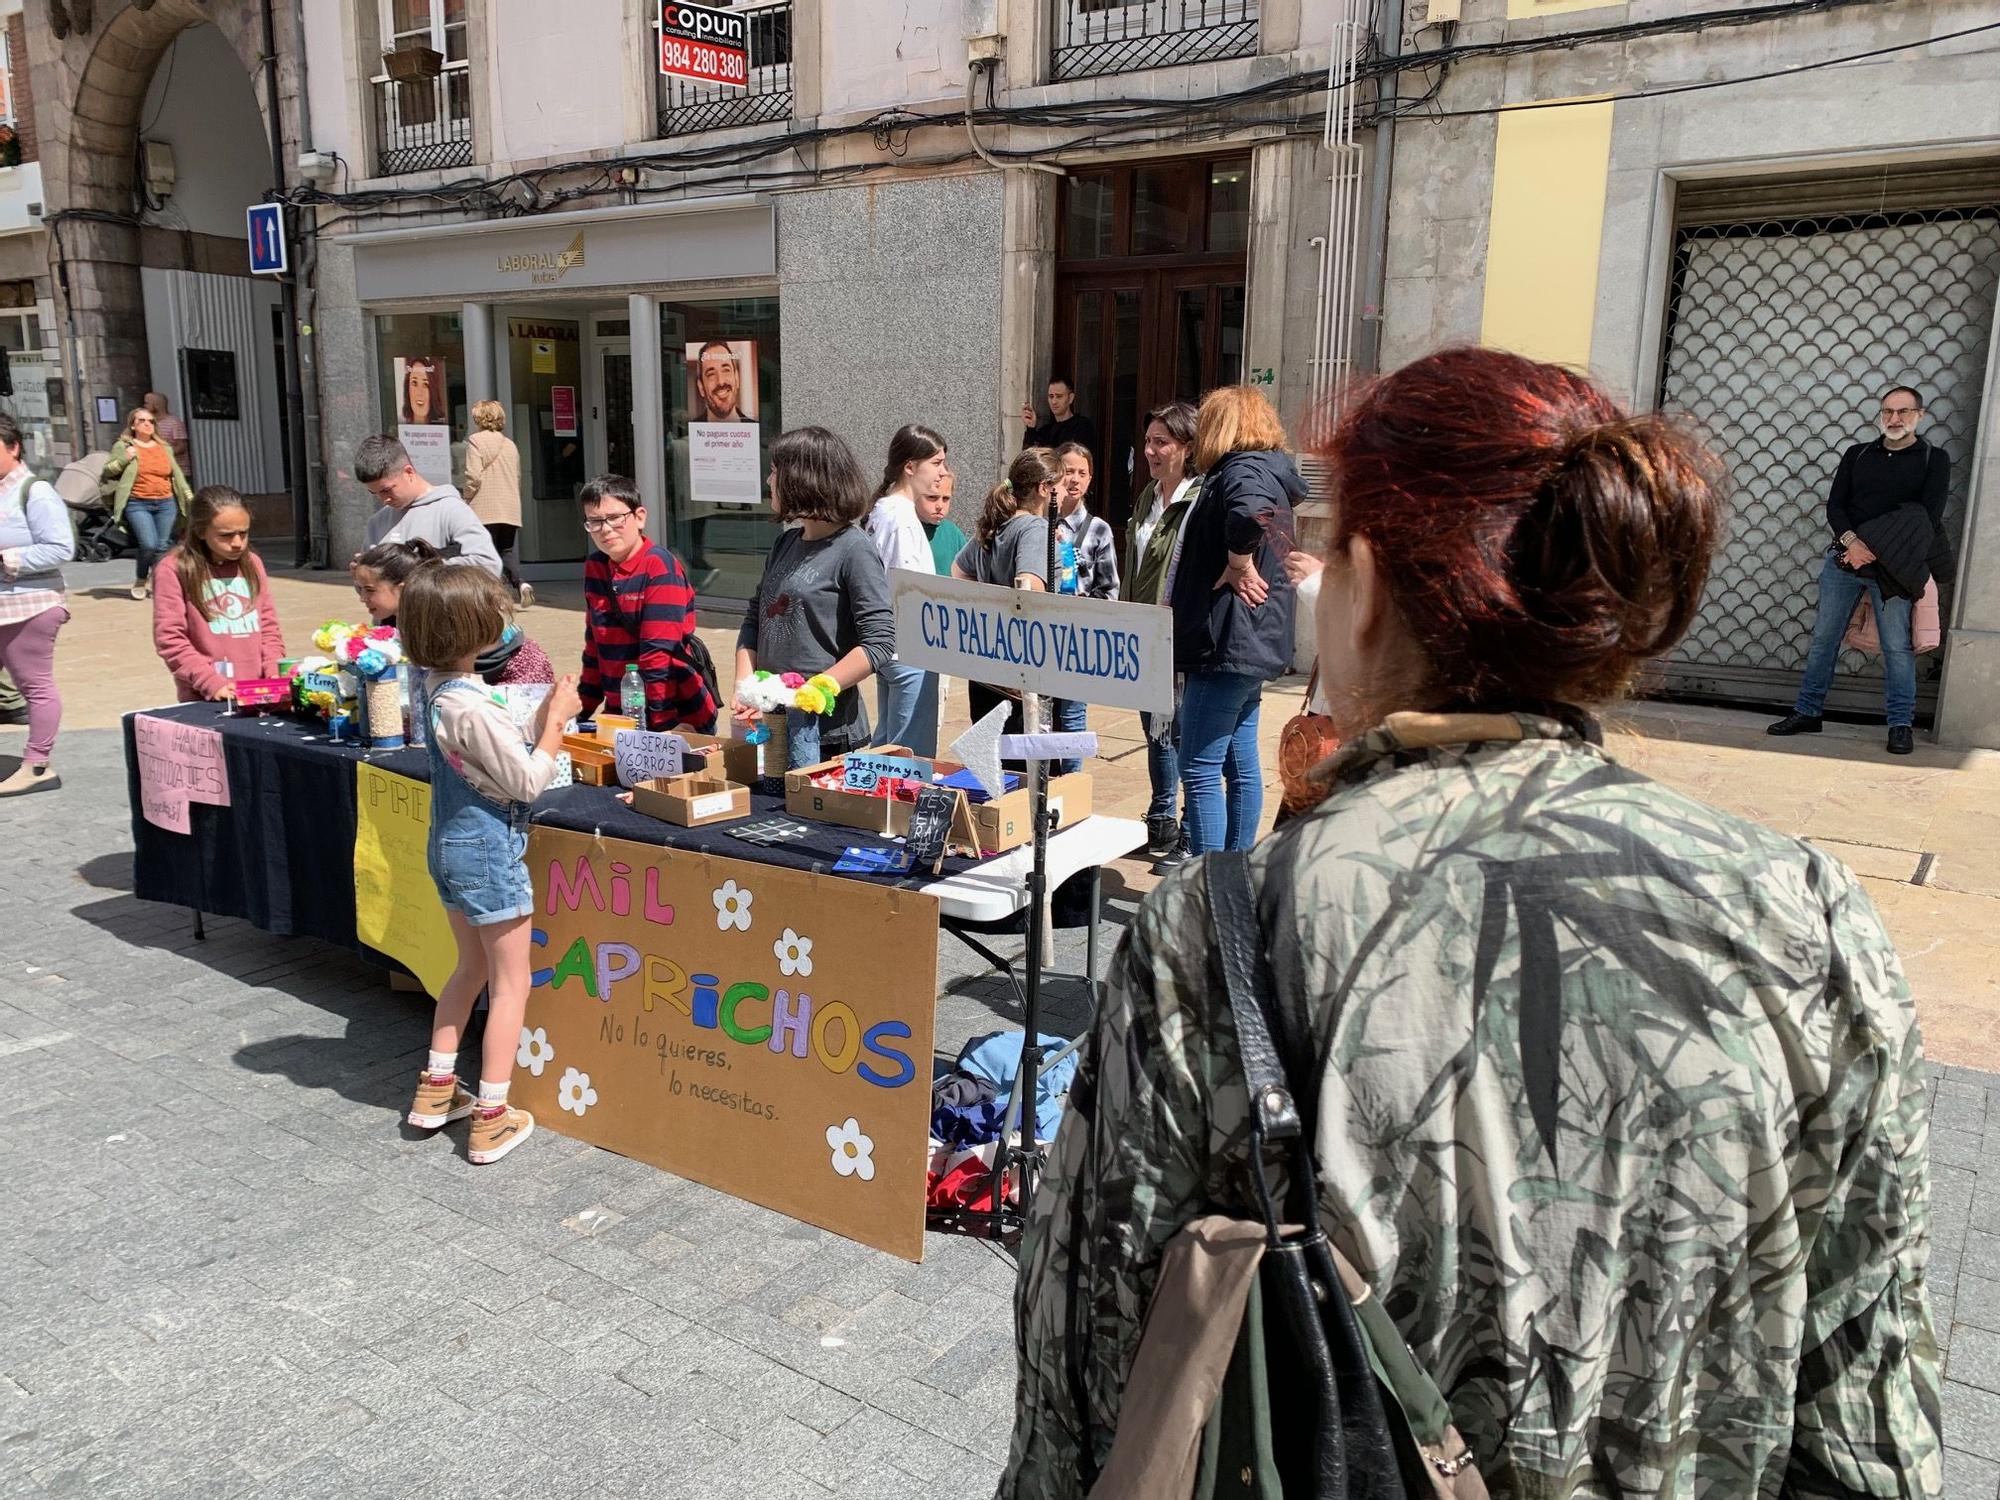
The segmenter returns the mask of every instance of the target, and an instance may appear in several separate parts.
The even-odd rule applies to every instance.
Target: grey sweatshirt
[[[484,526],[453,485],[436,486],[405,508],[383,506],[371,516],[365,530],[366,546],[385,541],[421,540],[429,543],[453,561],[475,563],[497,578],[503,574],[500,559]]]

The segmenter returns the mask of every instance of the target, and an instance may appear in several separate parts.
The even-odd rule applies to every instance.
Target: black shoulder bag
[[[1484,1497],[1485,1488],[1442,1398],[1365,1282],[1340,1260],[1321,1228],[1310,1119],[1316,1110],[1317,1078],[1307,1032],[1278,1006],[1246,860],[1242,853],[1219,853],[1204,860],[1205,883],[1250,1103],[1250,1175],[1266,1238],[1257,1281],[1207,1436],[1197,1493],[1321,1498],[1327,1500],[1391,1500],[1412,1496]],[[1285,1178],[1283,1216],[1271,1183],[1272,1152],[1281,1153]]]

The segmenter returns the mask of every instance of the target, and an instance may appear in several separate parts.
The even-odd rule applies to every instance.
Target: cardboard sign
[[[856,751],[847,753],[843,758],[843,790],[866,792],[871,791],[885,778],[930,782],[933,769],[928,762],[907,757]]]
[[[456,964],[456,945],[427,865],[431,789],[427,784],[357,761],[357,826],[353,860],[357,935],[362,942],[406,965],[435,999]]]
[[[230,806],[231,798],[221,736],[218,730],[179,723],[142,714],[135,716],[134,752],[138,763],[142,817],[157,827],[183,834],[191,833],[190,805],[195,802],[216,806]]]
[[[616,731],[614,745],[616,767],[620,784],[633,788],[642,782],[667,779],[681,774],[687,745],[685,740],[677,734],[622,728]]]
[[[511,1096],[540,1123],[913,1261],[922,1254],[938,916],[934,898],[755,863],[535,827],[528,853],[538,899],[532,942],[533,982]]]
[[[1088,703],[1170,714],[1173,707],[1172,612],[1158,607],[1013,589],[900,569],[891,572],[897,653],[903,663],[982,683]]]

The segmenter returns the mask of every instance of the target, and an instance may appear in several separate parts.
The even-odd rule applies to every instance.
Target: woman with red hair
[[[1246,945],[1265,969],[1279,1050],[1317,1177],[1318,1197],[1285,1210],[1318,1221],[1436,1384],[1495,1496],[1937,1495],[1941,1484],[1938,1357],[1923,1289],[1929,1244],[1925,1077],[1915,1014],[1895,953],[1857,879],[1826,853],[1664,788],[1607,756],[1592,712],[1678,641],[1694,618],[1725,517],[1716,463],[1663,418],[1628,415],[1582,374],[1494,351],[1457,348],[1421,360],[1366,389],[1329,439],[1335,518],[1316,612],[1322,675],[1345,748],[1321,769],[1324,799],[1248,852],[1197,859],[1151,893],[1117,957],[1021,1249],[1019,1409],[1004,1497],[1083,1496],[1108,1458],[1165,1247],[1197,1215],[1246,1211],[1251,1105],[1218,950]],[[1246,915],[1220,917],[1208,894],[1247,877]],[[1277,1467],[1294,1469],[1308,1436],[1280,1430]],[[1152,1454],[1179,1452],[1158,1422],[1133,1436]]]

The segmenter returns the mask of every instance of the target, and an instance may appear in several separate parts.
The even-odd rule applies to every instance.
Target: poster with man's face
[[[450,419],[446,361],[429,356],[407,356],[394,359],[398,425],[449,427]]]
[[[712,340],[686,343],[690,423],[754,423],[757,419],[757,364],[754,340]]]

